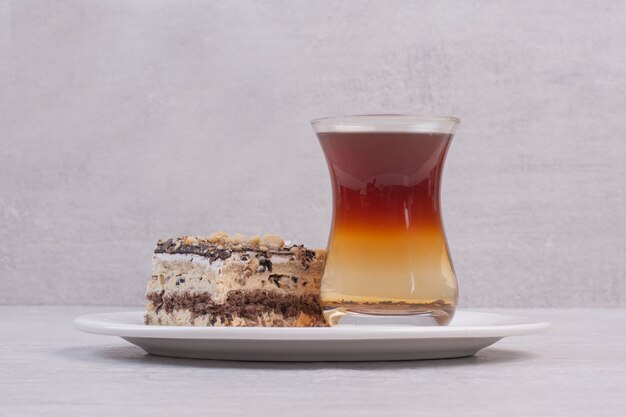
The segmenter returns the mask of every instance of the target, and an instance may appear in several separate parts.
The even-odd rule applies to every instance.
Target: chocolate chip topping
[[[269,282],[270,282],[277,286],[276,287],[280,288],[280,280],[283,276],[287,276],[286,275],[276,274],[270,274],[268,278]]]
[[[261,255],[257,255],[257,258],[259,262],[260,266],[264,268],[261,272],[265,272],[265,268],[266,269],[270,272],[272,272],[273,266],[271,260],[266,257],[267,256]]]

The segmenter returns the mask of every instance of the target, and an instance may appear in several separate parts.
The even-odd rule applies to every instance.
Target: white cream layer
[[[261,289],[285,293],[299,294],[319,293],[319,283],[321,275],[321,269],[317,268],[304,269],[295,259],[294,255],[273,255],[270,259],[273,265],[272,272],[257,272],[260,265],[253,252],[235,253],[225,260],[217,259],[212,262],[204,256],[192,254],[168,254],[164,253],[154,254],[152,262],[152,277],[148,284],[147,292],[198,292],[209,293],[216,303],[224,302],[230,291],[243,289],[250,290]],[[270,280],[270,275],[276,275],[272,278],[278,281],[278,285]],[[298,277],[295,281],[290,278],[293,276]],[[245,254],[247,259],[240,259]]]
[[[223,261],[222,259],[218,258],[211,262],[209,258],[201,255],[191,254],[178,254],[158,253],[154,254],[153,259],[169,262],[189,262],[209,268],[215,271],[219,271],[225,262],[231,261],[247,263],[250,258],[256,257],[257,252],[249,251],[245,252],[233,252],[230,257]],[[290,254],[288,255],[283,255],[273,254],[269,258],[273,264],[287,263],[294,260],[294,256]],[[241,260],[241,255],[246,255],[248,260]]]

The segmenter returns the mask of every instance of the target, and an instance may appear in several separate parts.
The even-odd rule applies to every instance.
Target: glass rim
[[[451,116],[439,116],[408,114],[364,114],[360,115],[337,116],[318,118],[311,121],[313,128],[316,133],[332,132],[407,132],[438,133],[453,134],[460,122],[459,118]]]

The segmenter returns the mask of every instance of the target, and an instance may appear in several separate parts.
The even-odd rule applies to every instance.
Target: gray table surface
[[[417,415],[440,416],[626,416],[626,309],[562,309],[496,310],[552,321],[554,326],[544,334],[507,338],[471,358],[425,361],[355,363],[268,363],[208,361],[154,357],[118,338],[80,333],[71,327],[71,320],[77,315],[96,312],[126,310],[130,308],[76,307],[0,307],[0,416],[168,416],[185,415],[228,416],[242,415],[303,416],[404,416]]]

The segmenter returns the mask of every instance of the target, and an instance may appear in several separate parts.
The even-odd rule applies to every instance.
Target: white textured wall
[[[312,245],[324,245],[330,222],[330,186],[322,153],[308,123],[311,118],[328,115],[381,112],[455,114],[464,120],[449,154],[444,179],[445,220],[465,306],[626,306],[626,1],[563,1],[179,1],[149,0],[0,1],[0,303],[125,304],[141,302],[150,269],[150,255],[157,238],[191,233],[206,234],[219,229],[249,233],[275,232]]]

